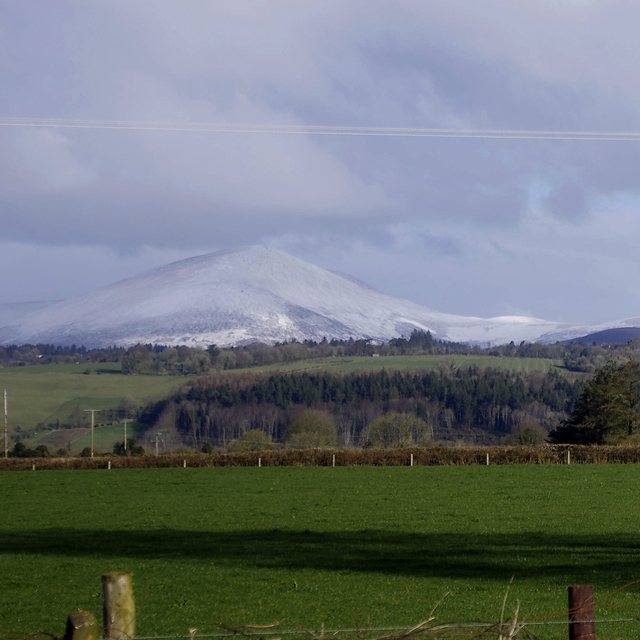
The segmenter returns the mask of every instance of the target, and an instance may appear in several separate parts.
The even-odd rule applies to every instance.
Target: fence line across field
[[[187,634],[143,636],[136,636],[136,640],[167,640],[187,638],[216,638],[239,637],[290,636],[302,636],[320,638],[324,635],[345,633],[364,634],[371,632],[407,632],[410,627],[406,626],[396,626],[392,627],[347,628],[335,629],[297,630],[278,631],[274,630],[266,631],[247,631]],[[462,629],[468,629],[483,628],[487,629],[500,626],[499,622],[490,622],[448,623],[444,622],[435,626]],[[554,625],[568,625],[567,620],[537,621],[528,622],[524,620],[517,623],[519,627]],[[640,616],[631,618],[603,619],[584,621],[597,624],[614,623],[640,622]],[[505,620],[501,626],[507,626],[511,623]],[[432,627],[425,627],[426,632]]]
[[[329,634],[334,635],[345,633],[357,634],[364,636],[371,632],[406,632],[410,628],[406,626],[354,628],[303,630],[269,631],[257,631],[249,632],[243,631],[233,632],[195,633],[164,635],[136,635],[134,640],[175,640],[200,638],[264,637],[269,636],[301,636],[315,638],[321,638]],[[496,622],[476,623],[441,623],[434,628],[465,629],[488,629],[508,626],[511,622],[507,620],[501,624]],[[523,621],[518,622],[518,627],[561,625],[565,626],[569,623],[565,619],[555,621],[533,621],[529,622]],[[39,632],[25,636],[15,633],[0,632],[0,638],[11,638],[15,640],[26,640],[50,634]],[[597,619],[589,622],[600,624],[615,623],[640,622],[640,617],[632,618],[606,619]],[[428,631],[434,627],[428,627],[423,630]]]
[[[258,451],[197,453],[170,453],[142,456],[100,455],[93,458],[70,456],[27,458],[16,457],[0,458],[0,470],[6,471],[17,470],[160,468],[177,467],[276,467],[297,466],[320,467],[365,466],[435,466],[462,465],[557,464],[561,465],[614,463],[621,464],[640,464],[640,446],[545,445],[541,446],[452,447],[446,448],[441,447],[396,449],[275,449]]]

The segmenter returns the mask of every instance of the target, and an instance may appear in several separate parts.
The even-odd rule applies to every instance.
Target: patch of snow
[[[13,303],[4,303],[0,304],[0,328],[14,322],[20,318],[39,310],[50,306],[58,301],[31,301],[33,302]]]

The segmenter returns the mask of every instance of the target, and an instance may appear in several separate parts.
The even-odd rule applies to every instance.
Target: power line
[[[162,121],[108,120],[95,120],[52,118],[28,118],[0,117],[0,127],[23,127],[107,130],[157,131],[252,134],[354,136],[488,139],[606,141],[640,141],[640,132],[590,131],[540,130],[476,129],[389,127],[372,127],[282,124],[220,123],[204,122]]]

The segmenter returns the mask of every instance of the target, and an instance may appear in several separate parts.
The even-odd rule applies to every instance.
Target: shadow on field
[[[44,530],[0,534],[0,557],[4,554],[40,554],[67,557],[119,558],[209,561],[223,566],[327,570],[441,577],[459,577],[507,579],[513,574],[535,577],[566,576],[573,580],[593,578],[594,574],[618,584],[640,576],[640,536],[625,535],[595,536],[525,533],[517,535],[485,534],[401,534],[380,530],[367,530],[348,532],[317,532],[274,529],[230,532],[198,532],[182,530],[128,531],[124,530],[102,531],[57,528]]]

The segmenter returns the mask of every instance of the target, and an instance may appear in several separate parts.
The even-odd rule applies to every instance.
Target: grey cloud
[[[460,243],[455,238],[447,237],[441,237],[433,235],[428,235],[420,232],[417,236],[427,251],[433,254],[444,257],[447,256],[460,256],[464,250]]]
[[[573,182],[565,182],[552,191],[550,197],[546,199],[546,203],[548,210],[558,216],[569,218],[576,218],[585,213],[588,200],[587,185]]]
[[[634,84],[640,44],[635,33],[640,8],[628,2],[538,0],[527,5],[506,0],[367,1],[307,3],[279,0],[151,2],[37,0],[0,5],[0,114],[10,116],[286,123],[419,127],[618,130],[639,129],[640,90]],[[408,297],[412,285],[401,280],[411,261],[429,255],[424,267],[440,275],[432,306],[446,300],[447,289],[465,286],[465,268],[488,280],[510,271],[502,285],[509,298],[493,305],[473,296],[479,309],[542,308],[518,298],[524,272],[542,268],[537,263],[517,265],[518,251],[472,254],[463,227],[489,247],[496,233],[519,235],[537,208],[577,229],[589,229],[599,208],[636,200],[640,144],[623,143],[255,136],[143,132],[0,130],[0,206],[5,240],[54,246],[102,245],[111,256],[133,256],[142,246],[189,252],[268,240],[307,253],[309,247],[295,238],[311,238],[317,259],[343,260],[342,272],[355,266],[328,249],[346,252],[363,245],[362,257],[381,285],[401,282]],[[396,276],[374,264],[397,258],[393,225],[415,228],[417,241]],[[556,255],[549,272],[569,264]]]
[[[505,3],[493,1],[484,6],[485,23],[478,23],[476,9],[463,2],[455,13],[459,31],[452,31],[450,3],[402,3],[393,11],[382,3],[354,4],[348,8],[334,2],[322,9],[284,3],[274,12],[261,2],[249,3],[249,9],[236,9],[229,3],[191,2],[187,11],[162,1],[150,15],[147,6],[124,3],[62,3],[49,23],[34,9],[13,12],[14,22],[22,25],[6,46],[20,75],[7,73],[5,106],[15,108],[45,103],[53,115],[74,116],[325,122],[412,126],[555,127],[596,125],[594,111],[606,112],[611,100],[591,90],[583,74],[572,84],[554,70],[547,51],[535,65],[510,33],[508,20],[523,29],[523,15],[505,12]],[[294,214],[308,220],[343,218],[366,212],[377,220],[403,218],[463,219],[492,225],[517,224],[528,207],[528,181],[558,160],[552,143],[498,141],[315,139],[297,141],[209,136],[204,141],[188,134],[63,133],[75,142],[67,152],[69,163],[88,164],[96,174],[93,187],[80,184],[76,193],[89,208],[102,209],[105,190],[128,196],[128,182],[146,196],[129,215],[132,233],[155,212],[166,212],[166,191],[174,190],[186,202],[201,200],[212,210],[224,209],[246,221],[268,216],[272,228],[289,229]],[[632,187],[633,175],[622,181],[616,160],[617,148],[605,148],[577,177],[560,184],[555,176],[548,207],[557,215],[573,218],[588,206],[585,188],[601,194]],[[547,27],[535,11],[521,38],[539,45]],[[571,58],[575,42],[554,40],[550,47],[558,58]],[[64,197],[52,195],[48,215],[69,209]],[[154,242],[166,242],[162,223],[147,230]],[[566,154],[576,165],[585,163],[578,145]],[[52,168],[49,175],[38,175],[46,185],[60,179]],[[563,23],[566,10],[557,10],[555,28]],[[35,32],[42,40],[27,50]],[[35,192],[25,176],[25,191]],[[477,37],[466,39],[472,26]],[[491,14],[505,30],[497,30]]]

